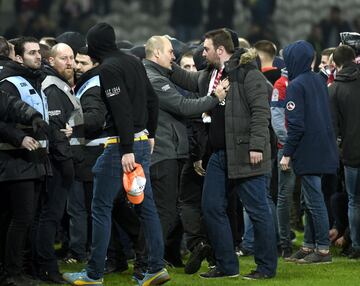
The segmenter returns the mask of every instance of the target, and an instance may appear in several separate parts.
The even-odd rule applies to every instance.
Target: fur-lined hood
[[[228,72],[234,69],[239,67],[241,65],[245,65],[249,64],[253,65],[257,67],[256,60],[257,54],[255,49],[253,48],[248,49],[240,48],[236,49],[229,61],[225,62],[225,70]]]

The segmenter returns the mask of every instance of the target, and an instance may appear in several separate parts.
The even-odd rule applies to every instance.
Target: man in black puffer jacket
[[[50,170],[47,155],[48,143],[44,132],[34,133],[31,124],[35,115],[40,125],[46,126],[39,121],[41,117],[48,121],[47,99],[40,89],[42,77],[40,71],[41,63],[40,48],[37,40],[33,38],[20,38],[15,43],[16,62],[8,61],[0,72],[0,90],[6,91],[9,95],[20,99],[28,105],[23,105],[18,112],[27,120],[20,122],[26,125],[16,125],[12,114],[7,113],[1,125],[6,125],[1,129],[0,168],[0,178],[2,194],[1,202],[7,207],[2,210],[11,208],[11,219],[9,227],[1,230],[1,234],[6,234],[5,244],[1,242],[1,248],[6,249],[3,261],[7,277],[5,283],[13,285],[32,285],[30,281],[22,276],[22,265],[24,245],[35,211],[37,197],[43,187],[43,180]],[[2,228],[7,224],[1,223]]]

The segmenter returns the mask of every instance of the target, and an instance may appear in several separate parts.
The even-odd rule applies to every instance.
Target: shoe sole
[[[162,285],[163,284],[167,282],[171,279],[169,275],[167,274],[160,274],[162,275],[152,277],[152,278],[139,285],[144,286]]]
[[[72,281],[66,277],[63,276],[64,281],[72,285],[79,286],[89,286],[94,285],[103,286],[103,282],[89,282],[78,280]]]
[[[199,274],[200,278],[207,279],[214,279],[229,278],[234,278],[239,277],[239,274],[234,274],[236,275],[229,275],[218,277],[204,277],[200,275]]]
[[[299,260],[294,262],[299,265],[312,265],[327,264],[331,264],[333,261],[316,262],[310,262],[303,260]]]
[[[254,278],[242,276],[243,279],[246,280],[250,280],[248,281],[252,280],[250,281],[261,280],[266,280],[272,278],[270,277],[256,278]]]

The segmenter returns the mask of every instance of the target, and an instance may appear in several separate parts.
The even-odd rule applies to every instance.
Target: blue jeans
[[[122,182],[123,172],[121,162],[123,153],[119,144],[112,144],[107,147],[97,161],[93,169],[94,175],[94,191],[92,205],[92,212],[93,226],[92,237],[91,256],[87,268],[87,273],[91,278],[96,279],[103,277],[106,255],[111,233],[111,216],[114,198],[118,192],[124,192]],[[148,254],[148,271],[151,273],[157,272],[164,267],[163,257],[164,253],[164,245],[162,235],[162,231],[158,215],[153,198],[149,172],[150,156],[150,146],[148,141],[135,141],[133,147],[136,162],[142,165],[147,180],[144,192],[144,201],[140,204],[135,206],[135,209],[140,218],[144,233]]]
[[[321,188],[321,176],[311,175],[306,175],[301,178],[303,201],[305,208],[305,218],[304,237],[304,241],[303,245],[308,248],[322,250],[328,250],[330,244],[328,232],[329,232],[329,221],[326,206],[324,200],[323,194]]]
[[[292,168],[285,171],[281,170],[279,163],[283,155],[283,149],[279,149],[278,152],[278,196],[277,205],[278,225],[279,229],[280,243],[282,248],[291,247],[292,245],[290,234],[290,218],[293,194],[295,190],[296,176]]]
[[[243,215],[244,219],[244,233],[242,243],[242,247],[249,251],[253,252],[254,236],[254,232],[253,225],[250,218],[244,207]],[[270,191],[271,178],[271,174],[266,174],[268,175],[265,175],[266,180],[267,194],[267,199],[270,209],[274,224],[274,230],[276,235],[276,239],[277,243],[279,241],[278,230],[278,221],[275,204],[274,205]]]
[[[217,268],[225,274],[232,275],[239,273],[239,263],[234,250],[234,246],[229,219],[226,212],[227,206],[227,195],[228,187],[226,154],[222,149],[212,154],[207,166],[202,199],[202,207],[209,238],[215,254]],[[266,180],[265,176],[257,176],[248,178],[234,180],[234,187],[237,194],[249,215],[254,227],[254,256],[258,271],[270,276],[274,276],[276,272],[277,260],[276,242],[273,222],[266,196]]]
[[[349,220],[350,234],[352,242],[352,246],[356,251],[360,250],[360,168],[353,168],[345,165],[345,181],[346,189],[348,196],[349,200],[348,205],[348,216]]]

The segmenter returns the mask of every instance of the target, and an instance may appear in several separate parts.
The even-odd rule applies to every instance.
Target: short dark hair
[[[47,45],[45,44],[39,43],[40,49],[40,53],[42,58],[44,59],[48,59],[50,56],[50,52],[51,48]]]
[[[37,39],[33,37],[19,37],[21,38],[17,38],[14,42],[14,45],[15,55],[19,55],[23,57],[24,53],[24,45],[27,43],[39,43],[38,39]]]
[[[337,47],[334,52],[333,55],[333,60],[337,66],[341,66],[349,64],[355,60],[356,56],[354,51],[350,46],[346,45],[342,45],[338,47]]]
[[[10,53],[10,48],[8,42],[4,37],[0,36],[0,55],[8,57]]]
[[[254,48],[259,51],[263,52],[270,56],[272,58],[274,58],[276,56],[277,50],[275,45],[273,42],[266,40],[260,40],[254,44]]]
[[[42,37],[40,41],[44,42],[45,44],[46,45],[51,49],[53,46],[57,44],[57,42],[55,38],[53,37]]]
[[[87,46],[84,46],[80,48],[79,49],[77,52],[77,54],[84,55],[85,55],[89,56],[93,64],[98,63],[98,60],[93,58],[88,55],[88,51]]]
[[[180,60],[185,57],[193,57],[194,55],[194,49],[190,49],[186,51],[179,57]]]
[[[216,49],[220,46],[224,46],[226,52],[229,53],[233,53],[234,51],[234,44],[232,40],[230,32],[223,28],[224,29],[218,29],[210,31],[205,34],[205,39],[211,39],[213,42],[214,48]]]
[[[336,48],[334,47],[329,47],[331,48],[327,48],[323,50],[322,49],[321,56],[326,56],[330,57],[331,53],[332,55],[333,53],[334,52]]]

